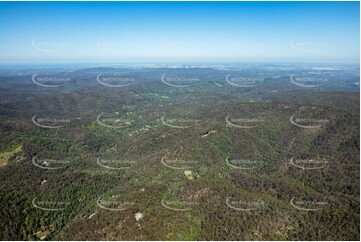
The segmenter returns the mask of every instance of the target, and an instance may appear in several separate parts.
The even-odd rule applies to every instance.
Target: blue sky
[[[0,2],[0,63],[29,62],[126,62],[181,61],[256,62],[281,61],[312,62],[359,62],[360,44],[360,22],[359,2],[47,2]]]

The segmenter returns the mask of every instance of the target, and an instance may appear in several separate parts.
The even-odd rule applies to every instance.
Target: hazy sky
[[[64,62],[149,61],[201,61],[206,60],[221,61],[256,61],[359,62],[360,44],[360,22],[359,2],[183,2],[70,2],[30,3],[11,2],[13,3],[0,2],[0,62]]]

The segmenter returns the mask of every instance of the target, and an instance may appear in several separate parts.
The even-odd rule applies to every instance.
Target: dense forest
[[[224,79],[224,72],[203,68],[141,70],[130,76],[127,69],[119,72],[130,82],[117,87],[100,85],[96,80],[97,73],[115,70],[92,68],[73,71],[71,83],[59,88],[42,87],[31,82],[31,76],[16,78],[11,76],[1,77],[0,128],[0,240],[359,240],[360,214],[360,144],[359,93],[349,87],[339,90],[334,82],[323,88],[303,88],[293,85],[287,76],[258,79],[247,87],[231,85]],[[170,78],[180,73],[187,82],[168,83],[177,79],[169,78],[166,83],[162,82],[161,73],[166,72]]]

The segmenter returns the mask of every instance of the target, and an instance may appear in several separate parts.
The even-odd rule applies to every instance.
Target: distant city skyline
[[[0,31],[1,35],[0,46],[0,63],[28,63],[131,62],[261,62],[314,62],[359,63],[360,55],[360,10],[359,2],[0,2]]]

